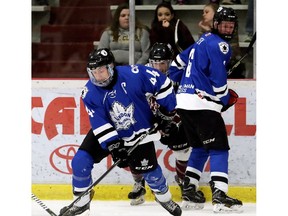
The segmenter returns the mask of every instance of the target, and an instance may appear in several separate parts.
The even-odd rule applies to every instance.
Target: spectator
[[[219,4],[211,2],[207,4],[206,4],[203,9],[202,19],[198,24],[198,25],[200,28],[200,37],[203,33],[210,32],[211,32],[213,18],[215,13],[217,10],[219,6]]]
[[[155,10],[154,17],[151,24],[150,39],[151,46],[157,42],[168,44],[172,46],[175,56],[195,42],[193,37],[188,28],[181,20],[176,17],[176,14],[171,4],[166,2],[161,2],[163,3],[158,4]]]
[[[211,33],[203,34],[198,41],[178,55],[175,60],[171,63],[169,77],[176,82],[180,82],[176,97],[177,101],[177,112],[180,115],[187,139],[193,149],[189,158],[184,180],[183,191],[183,199],[182,208],[192,209],[196,204],[205,202],[204,197],[200,198],[196,193],[204,166],[208,158],[210,158],[210,184],[212,195],[213,213],[226,212],[242,212],[242,201],[227,196],[228,188],[228,170],[229,152],[230,148],[225,123],[222,116],[222,112],[224,112],[236,103],[238,96],[236,92],[230,89],[227,83],[227,72],[225,64],[230,61],[231,51],[228,41],[233,37],[233,33],[238,23],[238,19],[235,11],[231,8],[219,7],[216,12],[213,19],[213,24]]]
[[[129,64],[129,5],[126,3],[119,5],[115,12],[113,18],[112,23],[102,34],[98,45],[98,49],[101,48],[106,48],[110,49],[113,54],[115,58],[115,65],[125,65]],[[135,22],[135,64],[145,64],[148,62],[150,41],[149,43],[149,28],[141,23],[136,19]]]
[[[250,42],[252,39],[254,31],[254,0],[248,0],[248,8],[246,22],[245,28],[247,35],[245,39],[243,40],[246,42]]]
[[[87,66],[87,71],[90,79],[83,88],[81,92],[81,97],[87,111],[92,129],[90,133],[94,134],[97,137],[98,143],[86,142],[86,146],[81,145],[72,160],[72,168],[73,174],[72,178],[73,192],[75,199],[92,184],[92,170],[95,163],[99,162],[111,152],[114,162],[119,161],[121,162],[117,165],[122,168],[129,166],[133,171],[143,175],[145,180],[155,195],[155,200],[172,215],[177,216],[181,216],[182,211],[179,205],[173,201],[167,182],[159,165],[157,160],[154,142],[160,139],[160,132],[154,131],[150,134],[140,141],[143,134],[147,133],[154,124],[154,115],[146,99],[147,95],[154,96],[156,100],[165,110],[166,115],[171,115],[176,114],[175,110],[176,100],[172,85],[171,80],[155,69],[152,72],[150,67],[143,65],[136,65],[114,66],[115,59],[112,52],[106,48],[101,48],[90,53]],[[66,206],[59,211],[63,216],[86,215],[90,210],[90,203],[93,197],[93,189],[76,201],[71,208]],[[138,140],[140,143],[129,156],[128,150],[137,143]]]

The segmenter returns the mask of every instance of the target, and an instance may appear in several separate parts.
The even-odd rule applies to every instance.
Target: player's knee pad
[[[94,161],[91,155],[85,151],[83,150],[78,150],[74,157],[73,156],[72,164],[71,162],[73,172],[73,176],[72,183],[73,181],[73,186],[79,187],[83,187],[88,186],[91,182],[92,178],[91,177],[91,172],[93,168]]]
[[[185,149],[174,151],[173,152],[174,156],[176,160],[183,161],[188,161],[189,158],[191,153],[192,148],[190,147]]]
[[[145,173],[143,173],[143,176],[145,180],[151,189],[152,191],[157,192],[165,193],[167,191],[168,187],[167,182],[162,172],[162,170],[160,166],[158,164],[157,168],[152,171]]]

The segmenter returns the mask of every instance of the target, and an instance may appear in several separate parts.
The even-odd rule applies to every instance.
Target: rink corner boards
[[[31,190],[39,199],[48,200],[72,200],[72,186],[67,184],[32,184]],[[133,185],[99,185],[94,186],[95,194],[93,200],[128,200],[127,194],[133,189]],[[228,195],[241,200],[248,203],[256,203],[256,186],[234,186],[230,185],[229,188]],[[178,186],[174,185],[170,185],[169,187],[173,197],[174,201],[181,201],[180,190]],[[211,201],[211,192],[209,186],[200,186],[200,190],[204,193],[207,201]],[[155,199],[150,189],[146,186],[146,190],[147,192],[145,197],[147,201],[151,201]]]

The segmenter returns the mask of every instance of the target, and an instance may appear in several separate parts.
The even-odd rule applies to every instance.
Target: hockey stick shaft
[[[240,64],[243,60],[244,59],[247,57],[254,44],[256,40],[256,31],[253,35],[253,36],[249,44],[247,49],[246,50],[245,54],[236,62],[228,72],[228,75],[230,75]]]
[[[35,201],[45,210],[52,216],[58,216],[49,208],[37,197],[32,193],[31,192],[31,196],[34,201]]]
[[[67,212],[71,207],[85,195],[89,193],[92,189],[93,188],[108,174],[119,164],[120,164],[122,160],[120,159],[119,159],[107,170],[92,184],[83,192],[68,206],[67,207],[66,211],[59,215],[60,216]],[[142,141],[150,134],[155,131],[158,126],[158,125],[156,122],[153,127],[148,130],[147,133],[141,135],[137,141],[128,151],[127,155],[130,156],[133,151],[137,148],[141,141]]]

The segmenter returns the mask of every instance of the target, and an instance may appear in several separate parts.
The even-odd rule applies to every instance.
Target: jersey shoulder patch
[[[88,92],[88,90],[87,86],[84,86],[81,91],[81,97],[83,100],[86,96]]]
[[[223,41],[224,42],[221,42],[218,44],[221,52],[224,54],[227,54],[229,51],[229,47],[228,43],[227,43]]]

